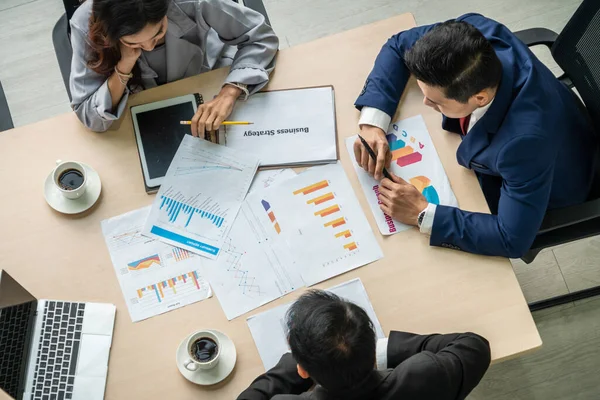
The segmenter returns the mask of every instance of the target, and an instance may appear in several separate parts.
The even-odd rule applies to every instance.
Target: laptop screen
[[[37,305],[36,299],[4,271],[0,271],[0,350],[0,388],[9,395],[16,399],[21,399],[24,387],[24,381],[33,327],[33,319]]]

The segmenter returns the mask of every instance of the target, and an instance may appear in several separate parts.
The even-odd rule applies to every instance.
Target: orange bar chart
[[[340,211],[339,205],[336,204],[336,205],[331,206],[319,211],[315,212],[314,215],[324,217],[334,213]]]
[[[303,195],[307,195],[314,192],[329,186],[328,180],[324,180],[314,184],[295,191],[292,193],[295,195],[302,193]]]
[[[324,224],[325,227],[329,227],[330,226],[334,228],[342,225],[346,223],[346,222],[343,216],[334,220],[328,222]]]
[[[345,245],[344,244],[344,248],[350,250],[348,251],[352,251],[358,248],[355,242],[352,242]]]
[[[352,236],[350,230],[347,230],[340,232],[335,235],[336,238],[343,237],[348,238]]]
[[[331,192],[330,192],[326,194],[309,200],[305,203],[310,204],[314,203],[316,205],[326,202],[335,198],[334,194]]]

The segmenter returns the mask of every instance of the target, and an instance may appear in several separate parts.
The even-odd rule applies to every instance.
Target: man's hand
[[[361,125],[360,135],[369,145],[377,157],[376,161],[371,158],[368,152],[360,140],[360,138],[357,138],[354,144],[354,151],[356,160],[358,164],[377,180],[380,180],[384,177],[382,172],[384,167],[389,167],[391,159],[391,155],[386,137],[386,133],[380,128],[369,125]]]
[[[390,172],[393,181],[386,178],[381,181],[379,199],[381,203],[380,206],[381,210],[396,220],[405,224],[416,226],[419,214],[427,207],[429,203],[422,194],[418,191],[416,187]]]
[[[217,137],[211,133],[218,130],[221,124],[231,113],[234,105],[237,99],[242,93],[241,89],[231,85],[225,85],[214,99],[205,104],[200,105],[192,120],[191,128],[193,136],[200,137],[205,137],[205,132],[210,133],[210,140],[216,143]]]

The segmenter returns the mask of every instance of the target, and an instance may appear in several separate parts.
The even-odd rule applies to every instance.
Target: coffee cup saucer
[[[207,370],[190,371],[184,367],[184,363],[189,357],[186,345],[188,339],[187,337],[182,341],[177,350],[176,357],[176,364],[181,374],[188,380],[193,383],[200,385],[213,385],[219,383],[230,375],[234,368],[237,358],[235,345],[228,336],[221,332],[216,330],[208,330],[218,337],[221,346],[220,353],[220,358],[218,363],[214,368]]]
[[[91,208],[97,201],[100,196],[101,190],[101,183],[99,175],[93,168],[86,164],[81,163],[85,169],[87,184],[86,192],[80,197],[76,199],[68,199],[62,194],[53,181],[53,173],[51,172],[46,178],[44,186],[44,196],[46,201],[52,208],[61,213],[68,214],[77,214],[85,211]]]

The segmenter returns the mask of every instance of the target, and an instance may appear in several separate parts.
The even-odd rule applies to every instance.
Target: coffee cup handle
[[[198,369],[198,365],[194,363],[191,359],[189,359],[184,362],[184,367],[189,371],[195,372]]]

